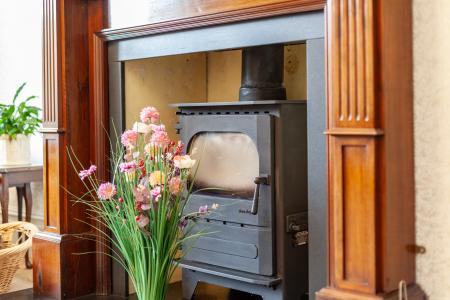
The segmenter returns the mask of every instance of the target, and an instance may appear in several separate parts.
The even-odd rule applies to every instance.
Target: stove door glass
[[[259,175],[259,157],[257,147],[253,140],[246,134],[234,132],[203,132],[194,136],[189,145],[189,152],[193,159],[197,159],[197,164],[194,168],[194,173],[198,166],[193,190],[209,189],[200,192],[204,193],[226,195],[236,198],[252,199],[255,187],[254,179]]]

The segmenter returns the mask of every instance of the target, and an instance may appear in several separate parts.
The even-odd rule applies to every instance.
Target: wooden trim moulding
[[[150,35],[167,32],[171,32],[208,26],[217,25],[236,22],[268,17],[298,13],[324,9],[327,0],[292,0],[279,3],[270,3],[262,5],[258,5],[258,1],[254,1],[254,6],[242,9],[238,9],[209,14],[206,10],[201,15],[193,16],[184,18],[130,27],[105,29],[98,33],[99,37],[106,41],[120,40]],[[216,0],[219,4],[220,0]]]

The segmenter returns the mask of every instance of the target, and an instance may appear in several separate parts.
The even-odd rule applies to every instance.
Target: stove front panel
[[[268,276],[274,275],[274,240],[273,219],[274,215],[273,164],[273,116],[266,114],[243,115],[207,114],[180,114],[180,132],[182,141],[187,145],[187,151],[198,161],[196,191],[190,196],[184,213],[196,212],[203,205],[219,204],[219,209],[206,220],[202,220],[196,230],[203,230],[210,233],[198,239],[188,253],[185,259]],[[257,185],[254,180],[258,178],[267,178],[267,182]],[[255,211],[255,200],[258,204]]]

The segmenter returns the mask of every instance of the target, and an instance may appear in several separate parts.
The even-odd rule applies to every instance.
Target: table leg
[[[18,221],[22,221],[23,220],[22,215],[23,217],[22,211],[23,213],[23,205],[24,191],[24,187],[18,186],[17,188],[16,186],[17,195],[18,211],[18,215],[17,217]]]
[[[2,223],[7,223],[8,221],[9,198],[9,188],[8,179],[6,176],[2,176],[1,179],[0,190],[2,217]]]
[[[27,222],[31,222],[32,202],[32,195],[31,190],[30,183],[26,183],[24,188],[25,190],[25,194],[24,192],[25,198],[25,204],[26,208],[25,221]],[[32,269],[32,264],[29,258],[29,251],[27,251],[26,254],[25,259],[26,267],[30,269],[31,267]]]
[[[26,183],[25,186],[25,202],[26,210],[25,219],[27,222],[31,222],[32,204],[33,204],[30,183]]]

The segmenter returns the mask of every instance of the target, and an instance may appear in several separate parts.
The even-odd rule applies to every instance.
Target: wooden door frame
[[[99,166],[100,178],[107,178],[107,163],[108,143],[104,128],[108,121],[108,109],[107,44],[117,40],[200,27],[323,9],[326,17],[327,118],[328,182],[329,198],[328,269],[328,285],[317,293],[317,299],[394,299],[399,281],[406,280],[411,299],[422,299],[423,293],[415,283],[414,186],[412,64],[412,8],[409,0],[388,1],[364,0],[320,0],[254,1],[250,4],[242,5],[246,1],[237,1],[234,7],[221,7],[222,1],[218,0],[198,13],[186,13],[183,7],[171,7],[179,10],[180,19],[158,22],[134,27],[103,30],[94,34],[90,31],[86,32],[90,45],[89,52],[92,57],[89,61],[90,77],[90,138],[91,144],[90,159]],[[111,271],[110,261],[106,256],[97,254],[97,294],[107,294],[111,292]],[[44,100],[44,120],[46,108],[50,109],[64,98],[50,93]],[[53,86],[44,83],[44,93],[54,91]],[[58,78],[47,76],[46,83],[55,83]],[[52,3],[66,2],[63,0],[43,0]],[[47,159],[55,155],[45,149]],[[106,250],[97,242],[97,251]],[[46,198],[47,208],[53,200]],[[78,0],[90,6],[90,1]],[[64,126],[55,126],[56,132]]]

